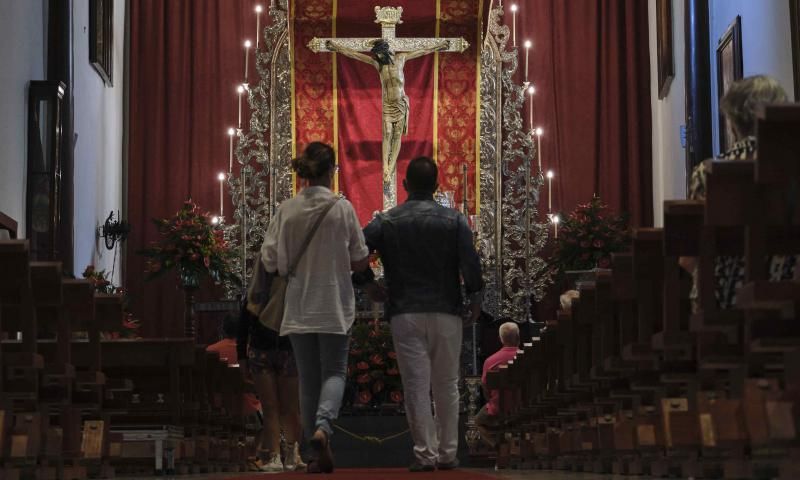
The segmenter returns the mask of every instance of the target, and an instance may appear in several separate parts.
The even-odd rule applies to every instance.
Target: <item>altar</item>
[[[247,280],[269,222],[281,202],[293,196],[301,186],[291,170],[291,161],[310,141],[321,141],[333,146],[339,167],[333,188],[352,203],[363,226],[377,213],[405,200],[405,192],[396,187],[410,159],[430,155],[439,166],[439,189],[436,200],[467,215],[480,254],[486,289],[483,308],[486,319],[535,323],[532,304],[543,296],[550,272],[540,253],[548,238],[549,218],[538,211],[540,189],[545,176],[537,160],[534,128],[522,115],[528,84],[518,81],[519,54],[510,43],[510,28],[502,23],[503,7],[493,2],[489,6],[487,27],[483,0],[402,0],[387,8],[366,2],[347,3],[330,0],[274,0],[255,52],[257,80],[251,75],[241,89],[250,113],[231,136],[230,169],[224,181],[235,209],[219,226],[240,254],[235,269],[240,277]],[[341,429],[349,431],[346,418],[375,418],[372,431],[341,432],[357,441],[400,441],[406,433],[393,431],[390,424],[403,413],[403,392],[382,305],[374,304],[359,292],[357,318],[353,330]],[[464,332],[461,377],[480,375],[479,328],[469,325]],[[462,411],[465,422],[475,414],[478,387],[474,379],[463,384]],[[237,287],[228,285],[228,296],[237,296]],[[396,55],[382,62],[381,51]]]

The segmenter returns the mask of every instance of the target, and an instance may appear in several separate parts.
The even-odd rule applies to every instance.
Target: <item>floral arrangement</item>
[[[167,219],[153,220],[161,237],[160,241],[152,243],[150,247],[139,252],[148,258],[146,265],[147,279],[153,279],[175,269],[178,275],[180,286],[185,289],[198,289],[202,277],[209,276],[215,284],[227,280],[240,284],[239,279],[233,274],[229,265],[235,254],[224,239],[223,230],[214,227],[208,213],[202,213],[197,205],[189,198],[172,218]]]
[[[88,265],[83,272],[83,278],[88,279],[96,292],[106,294],[113,294],[122,289],[114,286],[108,278],[109,274],[104,270],[95,270],[94,265]]]
[[[122,296],[123,312],[123,316],[121,320],[121,327],[118,331],[105,332],[101,332],[101,337],[114,339],[123,338],[130,339],[141,338],[139,331],[141,327],[141,322],[133,317],[133,314],[128,311],[129,300],[126,292],[120,287],[114,286],[109,278],[111,275],[104,270],[96,270],[93,265],[88,265],[83,272],[83,278],[88,279],[96,292],[104,294],[114,294]]]
[[[403,401],[403,394],[396,353],[394,352],[389,323],[376,320],[374,321],[354,324],[351,335],[351,340],[347,372],[347,393],[345,399],[346,405],[358,408],[378,408],[385,405],[399,406]]]
[[[609,268],[611,264],[611,254],[626,250],[630,244],[630,235],[627,217],[623,215],[616,215],[611,212],[608,206],[601,202],[600,197],[594,196],[589,203],[580,205],[561,223],[557,242],[553,258],[553,264],[562,272],[573,270],[587,270],[595,268]]]

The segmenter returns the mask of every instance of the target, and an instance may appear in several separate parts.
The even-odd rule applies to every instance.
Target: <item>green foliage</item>
[[[562,272],[573,270],[587,270],[595,268],[609,268],[611,264],[611,254],[627,250],[630,245],[630,235],[627,216],[613,214],[607,205],[603,204],[599,197],[595,196],[589,203],[578,206],[561,224],[552,263]]]

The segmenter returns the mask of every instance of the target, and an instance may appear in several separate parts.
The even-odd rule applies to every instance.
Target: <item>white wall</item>
[[[742,18],[743,70],[744,76],[759,74],[765,74],[775,77],[786,90],[791,99],[793,95],[793,84],[791,38],[789,7],[787,0],[709,0],[712,86],[712,112],[714,153],[719,154],[718,108],[716,50],[719,39],[739,14]]]
[[[97,240],[96,231],[112,210],[116,213],[122,208],[123,105],[125,0],[114,0],[114,44],[113,87],[107,87],[89,62],[89,0],[73,0],[74,103],[75,131],[77,135],[74,158],[75,165],[74,226],[75,257],[74,262],[76,274],[80,274],[86,265],[93,264],[99,269],[112,270],[113,252],[105,248],[102,239]],[[113,284],[120,285],[120,259],[118,254]]]
[[[122,209],[122,156],[124,57],[125,0],[114,0],[114,87],[107,87],[88,61],[89,30],[88,25],[88,0],[73,0],[74,107],[74,129],[78,139],[75,145],[74,204],[74,257],[75,273],[79,276],[87,264],[95,264],[98,269],[112,270],[113,252],[107,250],[96,237],[97,230],[111,210]],[[27,85],[30,80],[45,79],[47,22],[46,13],[47,0],[0,0],[0,210],[19,222],[19,231],[25,232],[25,199],[27,144]],[[119,285],[120,271],[118,257],[114,283]]]
[[[673,16],[673,43],[675,74],[668,94],[664,99],[658,100],[657,44],[656,1],[650,0],[649,7],[651,67],[651,89],[653,160],[653,188],[654,222],[657,227],[663,224],[663,200],[686,198],[686,188],[685,150],[681,142],[681,126],[685,124],[685,100],[684,29],[684,0],[672,0]]]
[[[27,94],[29,80],[44,80],[46,60],[46,0],[1,0],[0,5],[0,210],[18,222],[21,238],[25,233],[25,178],[27,151]]]

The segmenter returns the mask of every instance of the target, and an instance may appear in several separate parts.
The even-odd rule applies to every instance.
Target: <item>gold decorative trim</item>
[[[432,155],[434,162],[438,164],[438,97],[439,75],[439,51],[434,52],[434,72],[433,79],[434,83],[433,88],[433,128]],[[436,13],[435,32],[434,37],[439,39],[440,32],[441,0],[436,0]]]
[[[479,6],[477,21],[476,56],[477,67],[476,72],[476,133],[475,137],[476,141],[475,156],[475,215],[480,215],[481,197],[481,190],[480,186],[481,174],[481,152],[480,148],[481,130],[481,69],[482,61],[483,29],[482,25],[483,17],[483,0],[478,0]]]
[[[291,146],[292,158],[296,158],[297,154],[296,117],[295,73],[295,60],[293,44],[294,44],[294,27],[296,11],[296,5],[295,0],[291,0],[288,18],[289,45],[290,67],[290,75],[291,97],[290,103],[291,107]],[[292,169],[292,196],[296,195],[297,191],[297,181],[296,174]]]
[[[339,159],[338,128],[339,128],[338,119],[338,78],[337,55],[334,51],[331,56],[332,66],[332,82],[333,126],[333,147],[335,154],[335,161],[338,167]],[[337,22],[338,0],[332,0],[332,7],[331,31],[333,39],[337,37],[337,33],[336,26]],[[334,192],[339,193],[339,173],[337,168],[334,178]]]

